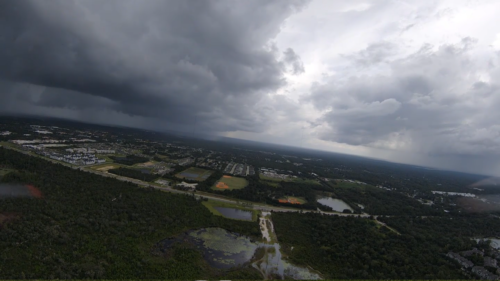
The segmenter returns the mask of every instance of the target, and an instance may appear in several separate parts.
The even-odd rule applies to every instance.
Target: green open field
[[[248,211],[252,212],[252,221],[257,221],[258,216],[258,212],[257,210],[249,209],[237,204],[233,204],[225,202],[217,201],[208,199],[210,200],[206,201],[203,201],[202,204],[207,208],[208,208],[211,213],[218,216],[223,216],[220,212],[215,209],[215,207],[220,207],[233,208],[241,210]]]
[[[191,167],[175,175],[178,178],[191,180],[198,181],[203,181],[207,179],[213,172],[214,171],[208,170],[207,170],[195,167]]]
[[[0,145],[7,147],[15,148],[19,148],[20,147],[12,143],[8,142],[0,142]]]
[[[229,190],[238,189],[242,189],[248,185],[248,181],[246,179],[237,177],[233,177],[223,176],[212,186],[212,189],[217,190],[224,190],[228,189]],[[227,188],[220,188],[217,186],[225,186],[226,184]]]
[[[124,167],[124,166],[119,164],[113,163],[102,163],[104,164],[95,165],[90,167],[91,169],[104,172],[107,172],[107,170],[112,169],[118,168],[120,167]]]
[[[285,181],[290,181],[290,179],[284,180],[276,178],[265,176],[261,174],[259,174],[259,176],[261,180],[270,181],[278,182]]]

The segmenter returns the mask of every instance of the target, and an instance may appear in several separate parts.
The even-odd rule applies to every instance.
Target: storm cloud
[[[446,44],[439,46],[424,45],[416,52],[402,58],[392,60],[385,63],[390,73],[355,76],[348,77],[344,80],[333,79],[313,89],[308,99],[319,109],[328,109],[321,119],[329,125],[329,129],[322,133],[321,138],[350,144],[389,148],[401,148],[432,153],[488,154],[500,152],[500,126],[497,121],[499,117],[500,98],[498,54],[493,52],[483,61],[473,60],[471,54],[474,50],[475,40],[467,37],[454,44]],[[360,56],[365,57],[372,47],[365,49],[349,58],[357,62]],[[372,66],[381,60],[368,60]]]
[[[260,131],[266,123],[265,111],[258,108],[259,101],[286,84],[285,73],[303,71],[299,58],[289,46],[283,54],[272,45],[272,40],[279,32],[284,20],[303,6],[305,1],[152,1],[143,2],[117,0],[105,1],[71,1],[66,0],[44,1],[2,1],[0,9],[0,62],[0,77],[4,104],[17,105],[16,111],[26,108],[26,103],[45,109],[55,108],[79,111],[100,109],[119,114],[149,118],[179,128],[199,122],[200,128],[219,131],[235,130]]]
[[[500,37],[499,2],[492,0],[477,1],[459,0],[424,1],[310,0],[244,1],[92,0],[0,1],[0,113],[26,113],[67,118],[90,122],[138,127],[156,130],[174,130],[211,134],[356,154],[421,165],[494,174],[500,173],[500,85]]]

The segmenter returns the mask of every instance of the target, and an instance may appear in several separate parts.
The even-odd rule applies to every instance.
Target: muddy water
[[[251,221],[252,219],[252,215],[253,215],[251,211],[247,211],[241,210],[235,208],[219,207],[215,207],[216,210],[222,214],[222,216],[233,219],[244,220]]]
[[[310,271],[309,269],[295,266],[284,260],[283,259],[280,250],[280,245],[277,243],[270,244],[258,242],[252,242],[248,237],[240,235],[236,233],[232,233],[220,228],[206,228],[187,232],[174,238],[166,239],[157,243],[162,252],[168,252],[176,243],[187,242],[193,245],[202,252],[204,259],[213,267],[221,269],[228,269],[239,266],[251,266],[257,269],[262,274],[264,279],[274,278],[289,279],[320,279],[319,275]],[[274,232],[270,235],[274,236]]]

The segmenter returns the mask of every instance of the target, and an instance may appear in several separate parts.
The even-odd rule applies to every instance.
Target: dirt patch
[[[281,203],[296,204],[301,204],[303,203],[298,200],[299,199],[293,198],[287,198],[283,199],[279,199],[277,200]]]
[[[227,175],[223,175],[223,178],[232,178],[232,177]]]
[[[148,162],[140,164],[137,165],[140,167],[149,167],[154,165],[155,163],[151,161]]]

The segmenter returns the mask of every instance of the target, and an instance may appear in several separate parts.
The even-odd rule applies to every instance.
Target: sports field
[[[248,185],[248,181],[246,179],[237,177],[227,176],[229,175],[225,175],[219,179],[212,187],[212,189],[217,190],[224,190],[241,189],[247,186]]]
[[[213,171],[203,169],[194,167],[191,167],[175,175],[178,178],[191,180],[198,181],[203,181],[207,179],[213,172]]]
[[[297,204],[304,204],[308,202],[304,199],[299,197],[286,196],[286,197],[278,199],[278,200],[280,203]]]

